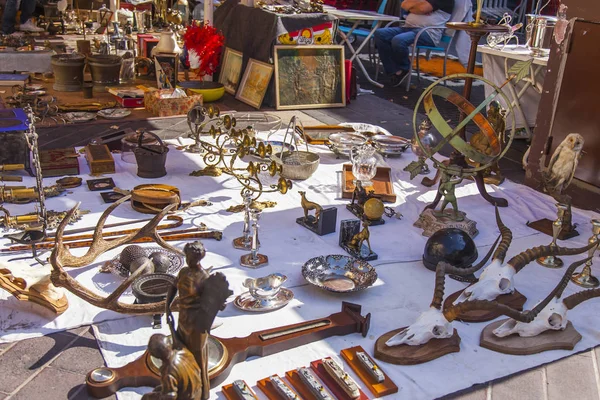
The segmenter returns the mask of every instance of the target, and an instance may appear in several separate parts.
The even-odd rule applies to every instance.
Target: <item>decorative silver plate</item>
[[[66,119],[74,123],[88,122],[96,118],[96,113],[86,112],[70,112],[65,114]]]
[[[273,298],[267,299],[259,299],[252,296],[250,292],[246,292],[236,297],[233,304],[238,308],[244,311],[257,312],[267,312],[276,310],[281,308],[288,304],[295,296],[291,290],[285,288],[281,288]]]
[[[169,257],[170,265],[165,273],[173,275],[177,274],[184,264],[184,260],[183,257],[164,248],[160,247],[145,247],[146,257],[155,252],[160,252],[165,254]],[[130,273],[129,270],[122,265],[119,260],[119,254],[112,259],[108,261],[103,265],[102,269],[107,270],[116,275],[122,277],[128,277]]]
[[[359,260],[349,256],[343,255],[329,255],[316,257],[309,260],[302,266],[302,275],[311,284],[329,291],[343,293],[359,291],[367,288],[373,285],[377,279],[377,274],[375,268],[365,261]]]
[[[121,119],[126,117],[130,115],[131,111],[125,109],[117,108],[114,108],[110,109],[106,109],[98,111],[98,115],[104,118],[109,119]]]
[[[410,145],[410,140],[400,137],[395,136],[379,135],[374,135],[371,139],[375,145],[379,153],[383,155],[399,155],[403,153]]]

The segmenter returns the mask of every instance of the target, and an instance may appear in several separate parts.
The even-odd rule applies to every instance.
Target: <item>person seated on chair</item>
[[[413,43],[420,29],[429,26],[442,26],[449,21],[454,5],[454,0],[403,0],[400,7],[408,13],[403,26],[377,29],[375,33],[375,42],[382,63],[387,74],[391,75],[391,82],[393,87],[399,86],[410,71],[410,52],[409,48]],[[419,37],[417,44],[421,46],[436,46],[441,38],[444,28],[432,29],[422,33]]]

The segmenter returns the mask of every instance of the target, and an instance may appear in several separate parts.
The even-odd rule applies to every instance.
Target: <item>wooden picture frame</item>
[[[239,51],[226,47],[223,58],[222,66],[219,77],[219,82],[224,85],[225,91],[231,95],[235,95],[237,91],[242,73],[243,57],[243,53]]]
[[[158,45],[160,38],[151,37],[149,38],[142,38],[141,41],[142,52],[142,56],[147,58],[151,58],[152,56],[151,54],[154,47]]]
[[[250,59],[245,69],[243,77],[240,82],[236,96],[237,99],[258,109],[260,109],[271,79],[274,69],[273,65],[259,61],[254,59]]]
[[[339,45],[305,45],[293,46],[279,45],[274,47],[275,83],[276,110],[345,107],[346,103],[346,89],[344,59],[344,47]]]
[[[159,71],[158,65],[160,65],[160,68],[168,80],[170,84],[171,88],[175,88],[177,85],[178,70],[179,60],[179,55],[175,53],[158,53],[153,56],[155,62],[157,85],[159,89],[168,88],[168,87],[162,85],[161,71]]]

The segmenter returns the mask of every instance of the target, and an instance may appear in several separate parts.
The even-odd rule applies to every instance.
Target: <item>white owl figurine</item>
[[[568,187],[572,180],[579,161],[584,143],[584,139],[580,134],[574,133],[570,133],[555,150],[548,166],[543,175],[546,190],[552,193],[560,194]]]

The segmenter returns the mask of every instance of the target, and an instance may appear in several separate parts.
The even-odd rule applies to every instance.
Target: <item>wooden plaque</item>
[[[377,398],[392,394],[397,393],[399,389],[395,383],[387,376],[384,371],[380,369],[386,379],[382,382],[378,383],[364,368],[356,356],[356,352],[363,352],[369,354],[360,346],[356,346],[351,348],[345,349],[340,352],[341,355],[351,368],[358,376],[376,398]]]
[[[569,321],[565,330],[549,330],[533,337],[522,337],[516,334],[505,337],[498,337],[492,333],[495,329],[508,320],[507,318],[502,320],[493,322],[485,327],[481,334],[480,341],[480,346],[490,350],[506,354],[517,355],[527,355],[534,354],[549,350],[572,350],[582,337]]]
[[[490,321],[502,315],[501,313],[495,310],[475,310],[460,314],[457,320],[465,322],[485,322]],[[499,296],[496,301],[500,303],[511,307],[522,312],[523,306],[527,299],[519,292],[516,289],[512,294],[508,294]],[[460,290],[448,296],[444,302],[444,310],[450,306],[459,297],[463,290]]]
[[[402,345],[390,347],[384,344],[386,341],[407,327],[403,327],[389,332],[378,338],[376,342],[374,355],[377,359],[394,364],[401,365],[412,365],[424,363],[438,358],[447,354],[460,351],[460,338],[455,328],[453,334],[450,338],[444,339],[433,339],[425,344],[418,346]]]
[[[352,398],[346,394],[346,393],[338,383],[329,375],[325,369],[321,360],[317,360],[310,363],[311,367],[315,373],[319,378],[327,387],[334,396],[339,400],[352,400]],[[363,400],[367,400],[369,399],[359,387],[360,396],[355,399]]]
[[[307,400],[319,400],[312,393],[305,385],[299,376],[298,372],[296,370],[286,371],[286,376],[288,380],[292,385],[295,390],[299,393],[302,399]]]
[[[389,202],[393,203],[397,200],[393,188],[391,167],[377,167],[377,174],[372,178],[373,185],[365,188],[367,192],[374,190],[374,194],[384,202]],[[342,198],[351,199],[355,187],[354,182],[355,178],[352,172],[352,164],[343,164],[343,179]]]

